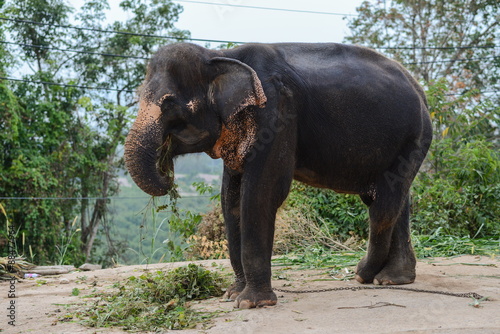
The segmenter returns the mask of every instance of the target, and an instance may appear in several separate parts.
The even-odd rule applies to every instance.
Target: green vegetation
[[[0,86],[0,195],[9,199],[1,200],[16,230],[16,243],[26,245],[26,249],[19,248],[17,253],[38,264],[64,263],[78,265],[85,261],[98,261],[94,245],[98,233],[104,235],[112,221],[109,198],[118,195],[118,177],[123,169],[121,147],[136,110],[135,91],[144,77],[147,58],[160,46],[169,42],[160,38],[141,38],[128,34],[105,33],[106,30],[157,35],[169,35],[182,39],[189,36],[188,32],[175,29],[174,25],[182,8],[168,1],[122,1],[121,8],[129,14],[127,20],[106,23],[105,11],[110,7],[106,0],[85,1],[76,11],[63,0],[12,0],[1,2],[0,15],[6,19],[0,21],[0,38],[11,42],[0,46],[0,71],[2,75],[22,80],[2,80]],[[103,237],[106,257],[117,256],[119,241],[109,236]],[[0,245],[8,239],[4,230],[0,230]],[[70,28],[70,22],[76,26],[95,29],[91,31]],[[78,233],[71,225],[77,215]],[[6,255],[3,247],[1,256]]]
[[[500,240],[494,237],[488,238],[480,238],[460,237],[443,234],[440,228],[433,235],[420,235],[416,234],[412,235],[412,241],[417,258],[442,257],[449,257],[463,255],[475,255],[496,256],[500,255]],[[365,254],[365,250],[360,248],[353,252],[334,250],[327,248],[320,244],[313,244],[306,247],[297,247],[293,251],[280,255],[273,260],[273,265],[282,266],[297,266],[304,269],[318,268],[327,269],[331,271],[341,270],[349,267],[353,269]]]
[[[477,104],[470,101],[477,96],[474,91],[450,100],[447,96],[446,82],[442,80],[429,86],[427,93],[431,115],[434,126],[434,140],[424,165],[413,186],[413,228],[420,234],[433,234],[438,229],[443,229],[446,234],[473,237],[500,237],[500,161],[499,144],[495,134],[499,129],[500,107],[492,105],[490,100]]]
[[[498,237],[482,238],[461,237],[443,234],[441,229],[437,229],[433,235],[413,235],[412,240],[415,251],[418,258],[433,257],[447,257],[467,254],[470,255],[480,255],[495,256],[500,254],[500,241]]]
[[[273,260],[273,265],[286,266],[296,265],[302,268],[306,269],[315,268],[326,268],[330,269],[351,267],[356,266],[359,261],[360,257],[364,255],[363,252],[342,252],[332,251],[320,246],[316,245],[301,250],[294,253],[286,254],[280,256]]]
[[[448,92],[461,94],[472,89],[484,91],[494,91],[500,76],[500,65],[494,55],[494,46],[498,47],[500,22],[497,15],[500,11],[500,3],[496,0],[469,1],[455,0],[444,1],[438,0],[387,0],[383,1],[364,1],[357,9],[357,16],[349,19],[348,26],[351,34],[345,38],[346,42],[370,47],[378,50],[401,63],[408,68],[414,77],[426,84],[445,78],[448,84]]]
[[[90,327],[106,327],[117,326],[122,327],[126,330],[139,331],[162,331],[170,329],[194,328],[198,322],[206,321],[215,314],[192,310],[189,301],[206,299],[223,295],[222,288],[226,283],[219,274],[190,263],[187,267],[180,267],[169,272],[157,271],[153,273],[145,273],[138,277],[132,276],[124,283],[116,283],[114,287],[117,291],[97,297],[89,296],[97,300],[89,303],[89,307],[77,315]]]
[[[464,236],[481,237],[496,236],[500,235],[500,208],[499,204],[500,198],[499,168],[500,156],[489,143],[479,140],[461,146],[457,152],[448,147],[441,152],[443,158],[447,160],[448,164],[443,171],[433,174],[420,174],[413,188],[413,229],[420,234],[431,234],[438,229],[443,229],[445,233]],[[441,147],[454,144],[451,140],[445,140]]]
[[[328,234],[336,236],[341,240],[345,241],[353,235],[363,238],[368,238],[368,213],[366,207],[358,196],[334,193],[334,191],[311,187],[298,182],[294,182],[289,196],[286,203],[287,207],[298,210],[313,223],[318,225],[323,230],[327,230]]]

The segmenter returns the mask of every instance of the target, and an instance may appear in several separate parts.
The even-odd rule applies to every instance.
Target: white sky
[[[190,30],[192,38],[248,42],[341,42],[348,31],[346,25],[347,21],[341,15],[331,15],[264,10],[173,1],[183,6],[184,10],[175,26],[180,29]],[[347,14],[356,14],[355,8],[361,4],[362,0],[287,0],[203,0],[204,2],[221,3],[236,5],[266,7]],[[120,20],[126,17],[118,6],[121,0],[108,0],[112,9],[107,16],[110,21]],[[82,0],[68,0],[75,8]],[[197,43],[205,46],[204,42]]]

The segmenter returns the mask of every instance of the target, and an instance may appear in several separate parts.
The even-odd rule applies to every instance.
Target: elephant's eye
[[[185,129],[187,125],[185,121],[180,119],[176,119],[169,122],[167,127],[168,127],[169,130],[174,133],[177,133]]]

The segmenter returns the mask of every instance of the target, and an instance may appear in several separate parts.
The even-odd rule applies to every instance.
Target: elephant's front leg
[[[226,290],[226,298],[235,300],[237,296],[241,293],[245,287],[246,283],[241,257],[241,244],[240,221],[240,196],[241,174],[236,174],[226,169],[224,169],[223,180],[221,194],[221,201],[226,231],[231,265],[235,273],[235,282]]]
[[[276,305],[277,298],[271,287],[271,260],[273,245],[275,221],[277,209],[281,206],[289,191],[292,175],[271,175],[265,177],[266,171],[262,171],[257,179],[245,174],[242,181],[241,212],[241,256],[245,277],[246,284],[244,289],[238,296],[236,300],[236,307],[245,308],[250,308]]]

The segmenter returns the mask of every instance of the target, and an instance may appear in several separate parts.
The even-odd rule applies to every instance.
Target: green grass
[[[479,238],[475,239],[468,237],[461,237],[446,235],[442,235],[438,229],[433,235],[413,235],[412,238],[413,245],[417,258],[440,257],[449,257],[463,255],[479,255],[496,256],[500,255],[500,238]],[[355,266],[360,259],[364,256],[365,251],[355,252],[334,252],[320,245],[315,245],[304,248],[298,251],[281,256],[273,260],[273,265],[278,266],[289,266],[293,265],[303,269],[312,269],[331,268],[335,269]]]
[[[281,256],[272,260],[272,264],[278,266],[290,266],[292,265],[297,266],[302,269],[325,268],[331,268],[355,266],[363,255],[363,252],[333,252],[323,246],[318,245],[316,246],[311,246],[303,249],[303,250]]]
[[[223,278],[218,274],[193,264],[178,268],[169,272],[157,271],[153,273],[145,273],[138,277],[132,276],[124,283],[119,282],[114,285],[115,291],[105,294],[97,293],[97,298],[93,303],[77,313],[85,325],[92,327],[120,327],[128,331],[164,331],[168,329],[176,329],[193,328],[197,324],[210,318],[215,314],[193,310],[190,306],[190,301],[210,298],[223,295],[222,287],[227,285]]]
[[[467,236],[466,237],[462,237],[447,235],[441,235],[439,228],[433,235],[414,235],[412,238],[414,248],[418,258],[435,257],[448,257],[462,255],[485,255],[494,256],[500,254],[500,237],[494,238],[480,238],[474,239]]]

